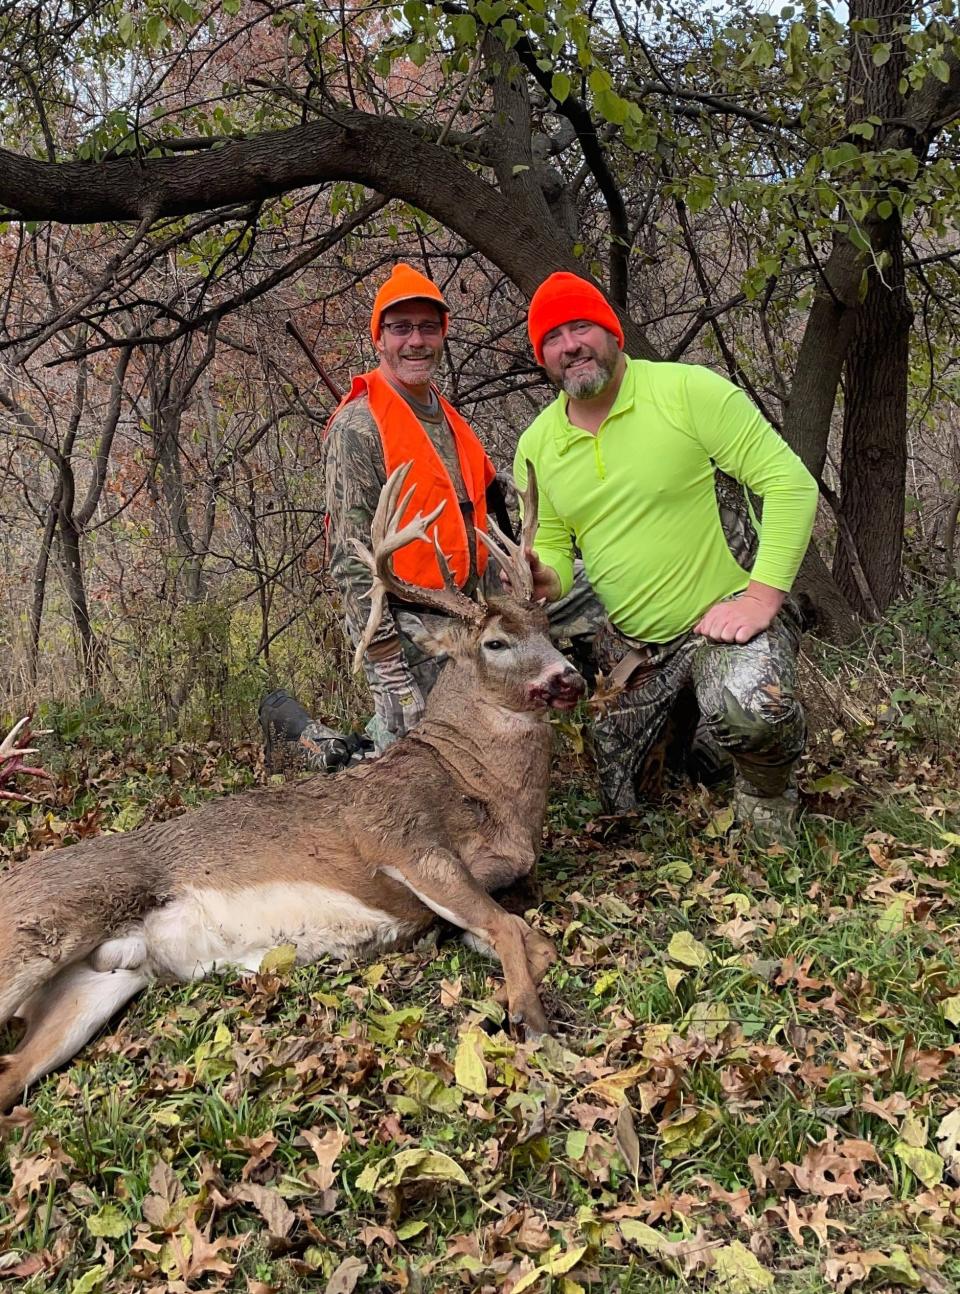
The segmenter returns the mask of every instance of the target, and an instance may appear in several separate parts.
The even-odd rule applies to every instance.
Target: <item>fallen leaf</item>
[[[458,1045],[454,1061],[455,1078],[457,1085],[464,1090],[480,1096],[486,1095],[488,1088],[486,1069],[478,1048],[477,1030],[468,1030],[462,1036]]]
[[[296,966],[297,950],[295,944],[283,944],[268,950],[261,960],[259,967],[259,973],[281,975],[287,974]]]
[[[629,1105],[624,1104],[621,1108],[618,1115],[615,1132],[617,1145],[631,1174],[636,1181],[639,1176],[641,1150],[633,1118]]]
[[[462,1167],[448,1155],[441,1151],[424,1148],[408,1148],[366,1167],[356,1179],[356,1187],[370,1193],[406,1182],[447,1181],[469,1187],[470,1183]]]
[[[658,1125],[658,1130],[664,1144],[665,1153],[672,1158],[686,1153],[700,1145],[710,1133],[716,1121],[716,1115],[709,1111],[689,1105],[671,1119]]]
[[[715,1289],[726,1294],[754,1294],[774,1288],[774,1277],[740,1241],[735,1241],[714,1251]]]
[[[73,1282],[70,1288],[70,1294],[89,1294],[98,1289],[105,1279],[108,1273],[107,1265],[101,1264],[90,1269],[82,1276]]]
[[[944,1161],[936,1152],[918,1147],[899,1140],[893,1147],[894,1152],[922,1183],[929,1188],[939,1184],[942,1180],[944,1165]]]
[[[651,1068],[649,1061],[644,1061],[618,1072],[598,1079],[585,1088],[583,1092],[596,1095],[611,1105],[619,1109],[625,1102],[626,1091],[648,1075]]]
[[[248,1182],[241,1184],[232,1191],[235,1200],[252,1204],[267,1224],[270,1234],[279,1238],[286,1238],[296,1219],[294,1213],[290,1210],[280,1193],[274,1188]]]
[[[115,1204],[104,1204],[102,1208],[97,1209],[96,1213],[90,1213],[86,1220],[87,1229],[92,1236],[104,1236],[110,1240],[118,1240],[121,1236],[125,1236],[130,1229],[131,1223],[124,1211]]]
[[[527,1273],[513,1286],[512,1294],[523,1294],[524,1290],[531,1288],[541,1277],[561,1275],[573,1269],[581,1260],[587,1251],[588,1245],[582,1245],[566,1251],[542,1264],[532,1271]]]
[[[935,1138],[941,1155],[945,1163],[947,1171],[955,1182],[960,1182],[960,1106],[945,1116],[938,1126],[935,1134]]]
[[[671,959],[689,968],[702,969],[710,963],[710,954],[707,948],[687,931],[680,931],[673,935],[668,945],[667,952]]]
[[[352,1294],[360,1278],[364,1275],[368,1266],[367,1262],[355,1257],[347,1257],[338,1266],[332,1274],[325,1288],[325,1294]]]

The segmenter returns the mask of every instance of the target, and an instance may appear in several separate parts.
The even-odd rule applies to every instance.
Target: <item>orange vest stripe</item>
[[[407,402],[377,370],[354,377],[351,388],[329,422],[328,432],[341,409],[354,400],[365,395],[381,439],[387,476],[404,463],[414,462],[405,487],[415,489],[400,524],[404,524],[419,512],[426,515],[443,499],[447,504],[433,527],[458,587],[463,587],[470,574],[470,546],[476,549],[478,575],[484,574],[488,550],[467,532],[453,483],[431,440]],[[438,391],[440,406],[453,435],[466,493],[473,507],[474,526],[486,530],[486,490],[496,473],[475,432]],[[432,545],[417,541],[399,550],[392,559],[395,572],[402,579],[421,588],[442,588],[442,578]]]

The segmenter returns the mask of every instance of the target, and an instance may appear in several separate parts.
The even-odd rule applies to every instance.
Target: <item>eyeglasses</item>
[[[410,337],[416,330],[424,338],[431,338],[441,336],[443,329],[443,324],[437,321],[430,321],[417,324],[408,321],[384,322],[381,327],[393,336],[400,338]]]

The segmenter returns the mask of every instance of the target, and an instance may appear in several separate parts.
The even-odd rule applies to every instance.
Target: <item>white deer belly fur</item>
[[[212,971],[231,966],[255,972],[268,950],[287,943],[296,946],[297,964],[307,964],[326,954],[341,958],[372,954],[397,945],[415,933],[416,927],[368,906],[349,894],[314,884],[271,883],[226,894],[197,888],[152,913],[124,935],[101,944],[90,957],[94,969],[106,971],[122,968],[140,968],[152,978],[164,980],[198,980]]]

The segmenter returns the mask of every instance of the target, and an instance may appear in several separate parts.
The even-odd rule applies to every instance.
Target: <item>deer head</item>
[[[537,525],[537,483],[533,465],[528,463],[528,485],[522,496],[524,503],[523,535],[516,544],[490,522],[490,533],[476,532],[504,573],[509,593],[474,602],[457,588],[436,536],[427,533],[443,510],[443,502],[426,517],[418,513],[404,525],[400,524],[414,490],[402,493],[412,462],[397,468],[386,481],[371,527],[372,552],[355,540],[353,546],[373,574],[370,615],[354,659],[356,669],[379,626],[387,595],[434,608],[449,618],[438,630],[417,636],[418,646],[435,655],[445,654],[473,671],[488,699],[515,712],[573,708],[584,694],[584,680],[549,640],[547,615],[542,605],[532,600],[533,584],[525,553],[532,545]],[[419,541],[432,542],[443,581],[443,589],[424,589],[399,579],[392,568],[392,556],[405,544]]]

